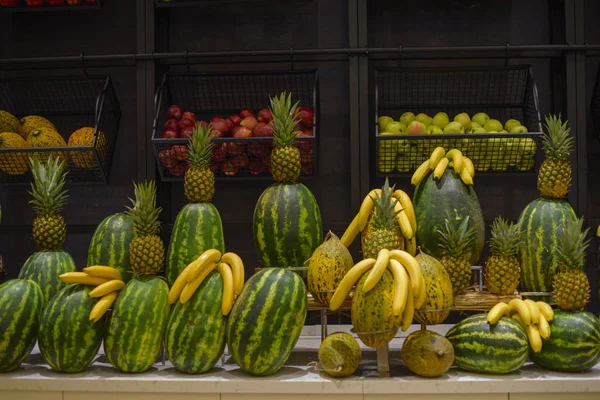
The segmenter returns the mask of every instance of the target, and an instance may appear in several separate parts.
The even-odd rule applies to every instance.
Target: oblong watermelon
[[[162,278],[152,275],[133,277],[121,291],[113,307],[109,325],[104,338],[104,351],[110,363],[116,368],[124,372],[143,372],[150,368],[159,355],[169,313],[168,294],[168,286]]]
[[[423,251],[437,259],[442,257],[437,231],[444,228],[446,218],[462,219],[468,216],[470,217],[469,226],[473,226],[475,231],[475,240],[471,249],[471,264],[476,266],[483,250],[485,239],[485,225],[482,210],[476,193],[473,186],[465,185],[457,174],[451,169],[447,169],[440,180],[433,180],[433,171],[429,173],[416,187],[413,196],[413,202],[416,218],[418,222],[416,235],[417,243]]]
[[[85,285],[71,284],[61,290],[53,297],[45,308],[41,318],[38,340],[38,344],[42,355],[51,368],[59,372],[74,373],[82,371],[87,368],[96,356],[102,342],[105,331],[107,316],[94,323],[89,320],[89,314],[99,299],[88,297],[93,287]]]
[[[551,337],[543,342],[541,353],[530,352],[530,358],[536,365],[549,370],[568,372],[580,372],[588,370],[600,362],[600,319],[590,312],[582,311],[573,312],[560,310],[554,310],[554,320],[551,323]]]
[[[44,301],[46,305],[53,296],[67,285],[58,279],[59,274],[76,271],[75,262],[68,252],[60,250],[58,251],[35,252],[26,260],[19,273],[18,278],[23,279],[31,279],[39,285],[44,295]]]
[[[253,233],[254,243],[260,266],[264,268],[273,267],[302,267],[323,240],[321,215],[319,207],[311,191],[301,183],[278,183],[270,186],[262,193],[255,207],[253,218]]]
[[[177,370],[185,373],[194,374],[203,373],[212,369],[224,352],[226,341],[227,316],[222,315],[221,306],[223,291],[223,280],[218,272],[213,271],[205,280],[186,304],[176,303],[173,307],[168,322],[165,334],[165,346],[167,356]]]
[[[446,337],[453,345],[455,356],[454,363],[461,369],[480,373],[499,374],[505,374],[513,372],[521,368],[526,361],[529,351],[528,339],[522,327],[510,317],[502,317],[496,324],[492,325],[487,322],[487,314],[483,313],[471,316],[463,320],[454,326],[447,332]]]
[[[565,200],[538,198],[527,205],[520,214],[518,221],[518,230],[520,238],[519,247],[521,259],[521,272],[520,287],[521,291],[542,292],[549,292],[553,290],[552,282],[557,268],[556,257],[558,237],[563,234],[563,228],[568,221],[576,221],[577,217],[571,205]]]
[[[289,357],[291,352],[298,340],[307,314],[307,294],[305,285],[299,275],[289,270],[281,268],[267,268],[260,271],[252,276],[246,283],[240,295],[235,302],[230,314],[227,329],[227,344],[233,358],[242,370],[253,375],[264,376],[270,375],[280,370]]]
[[[166,275],[169,286],[173,284],[183,269],[190,263],[197,258],[205,251],[209,249],[216,249],[223,253],[225,252],[225,247],[223,230],[221,217],[217,209],[212,203],[204,202],[200,203],[189,203],[184,206],[178,214],[174,223],[166,259]]]
[[[39,328],[39,321],[45,306],[44,294],[38,284],[31,280],[19,279],[12,279],[0,285],[0,372],[7,372],[18,368],[25,359],[31,352],[37,339]]]
[[[131,217],[124,213],[118,213],[107,217],[99,224],[94,233],[91,240],[88,251],[87,266],[100,265],[113,267],[119,270],[123,281],[128,282],[131,278],[131,268],[129,260],[129,247],[131,242],[134,237],[133,226]]]

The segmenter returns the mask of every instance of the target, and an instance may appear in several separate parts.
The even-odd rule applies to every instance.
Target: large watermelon
[[[118,213],[107,217],[99,224],[94,233],[91,240],[88,251],[87,266],[99,265],[108,266],[118,269],[121,273],[123,280],[127,283],[131,278],[131,268],[129,260],[129,246],[134,236],[132,220],[131,217],[124,213]]]
[[[169,318],[165,334],[165,345],[167,357],[179,371],[192,374],[205,372],[210,370],[222,356],[226,342],[226,333],[227,317],[222,315],[221,306],[223,291],[223,280],[218,272],[213,271],[204,281],[187,303],[182,305],[179,301],[174,305]]]
[[[304,282],[297,273],[281,268],[266,268],[253,275],[247,282],[231,310],[227,327],[227,344],[233,358],[242,370],[254,375],[265,376],[270,375],[280,370],[289,357],[299,338],[307,313],[307,294]]]
[[[76,271],[76,267],[73,258],[65,251],[60,250],[58,251],[36,252],[28,258],[22,267],[17,278],[24,279],[30,279],[38,283],[44,295],[44,301],[46,305],[56,293],[67,285],[58,279],[59,274]]]
[[[0,372],[7,372],[18,368],[22,362],[31,352],[37,339],[39,327],[39,321],[45,306],[44,296],[39,286],[31,280],[13,279],[0,285]]]
[[[89,292],[94,288],[90,286],[71,284],[61,290],[53,297],[45,308],[41,318],[38,342],[41,354],[52,369],[60,372],[73,373],[83,371],[94,359],[102,342],[106,325],[106,315],[96,323],[92,323],[89,319],[89,314],[99,299],[89,297]]]
[[[590,369],[600,362],[600,319],[589,312],[583,311],[572,312],[559,310],[554,310],[554,320],[551,323],[551,336],[548,340],[544,340],[541,353],[530,352],[531,359],[536,365],[549,370],[569,372],[580,372]]]
[[[116,368],[124,372],[143,372],[150,368],[159,355],[169,313],[168,294],[168,286],[162,278],[152,275],[132,278],[121,291],[112,309],[112,314],[104,340],[104,350],[110,363]]]
[[[205,202],[201,203],[189,203],[184,206],[178,214],[174,223],[166,260],[166,270],[167,282],[171,286],[184,268],[208,249],[218,249],[221,253],[225,253],[224,237],[221,218],[217,209],[212,203]]]
[[[556,272],[556,254],[558,237],[563,234],[563,227],[568,220],[576,221],[577,217],[571,205],[565,200],[538,198],[527,205],[521,213],[518,220],[520,240],[521,272],[520,289],[524,291],[539,292],[552,292],[552,280]]]
[[[311,256],[314,251],[323,241],[322,224],[320,210],[315,198],[309,189],[301,183],[276,183],[267,188],[261,195],[255,207],[253,219],[253,234],[255,247],[259,260],[260,266],[264,268],[273,267],[301,267]]]
[[[482,210],[476,193],[473,186],[466,186],[452,169],[447,169],[440,180],[434,180],[432,171],[416,186],[413,198],[413,203],[415,210],[416,218],[418,222],[416,235],[417,243],[426,253],[438,259],[442,257],[437,231],[444,228],[446,218],[457,218],[461,219],[470,216],[469,226],[473,226],[475,230],[475,240],[471,250],[471,264],[476,265],[482,253],[485,240],[485,227]]]
[[[492,325],[487,322],[487,314],[483,313],[466,318],[447,331],[446,338],[452,343],[455,354],[455,364],[462,369],[479,373],[500,374],[506,374],[516,371],[522,367],[526,361],[529,351],[528,339],[524,330],[516,321],[509,317],[502,317],[496,324]]]

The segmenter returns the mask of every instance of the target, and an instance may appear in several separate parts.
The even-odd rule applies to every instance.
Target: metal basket
[[[502,67],[410,68],[376,68],[375,73],[375,107],[376,111],[374,129],[376,141],[375,158],[376,176],[386,176],[412,173],[426,160],[438,145],[446,149],[457,148],[472,160],[476,170],[495,173],[518,172],[533,172],[541,159],[542,126],[540,120],[537,89],[530,66],[506,66]],[[529,133],[447,134],[423,134],[379,135],[378,117],[386,115],[396,120],[406,111],[416,114],[425,113],[432,117],[438,112],[446,112],[451,120],[457,113],[466,112],[471,116],[481,111],[502,122],[512,118],[517,119],[528,129]]]
[[[48,77],[0,79],[0,110],[8,111],[18,118],[30,115],[42,116],[52,122],[67,144],[73,132],[85,127],[93,129],[93,140],[90,146],[46,147],[9,149],[5,148],[0,149],[0,183],[13,184],[29,183],[32,178],[28,159],[36,153],[44,160],[51,152],[55,156],[59,155],[68,161],[66,181],[70,183],[108,183],[119,128],[121,113],[120,107],[110,76],[82,76],[80,77]]]
[[[167,108],[173,104],[179,105],[183,111],[193,112],[198,120],[209,120],[217,114],[225,118],[247,107],[255,113],[270,106],[269,98],[278,94],[285,90],[292,93],[293,102],[300,100],[300,106],[311,108],[314,114],[312,136],[303,136],[297,140],[296,145],[300,151],[302,169],[301,176],[312,176],[316,174],[318,143],[317,134],[319,124],[318,73],[314,70],[307,71],[288,71],[241,73],[203,73],[193,72],[166,73],[155,97],[155,117],[152,136],[152,141],[157,163],[162,181],[181,181],[188,167],[186,149],[189,140],[185,138],[160,138],[167,120]],[[217,179],[271,179],[270,170],[270,155],[273,145],[273,139],[269,137],[254,137],[244,138],[223,137],[213,138],[214,146],[211,168]]]

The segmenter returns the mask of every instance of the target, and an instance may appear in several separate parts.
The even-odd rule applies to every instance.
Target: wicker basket
[[[499,302],[506,302],[506,303],[515,298],[521,298],[520,294],[516,292],[510,295],[498,295],[490,293],[485,288],[481,289],[474,286],[466,290],[464,294],[456,296],[455,295],[453,311],[488,311]]]

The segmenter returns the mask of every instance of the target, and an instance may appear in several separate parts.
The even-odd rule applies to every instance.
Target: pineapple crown
[[[518,251],[519,238],[518,231],[518,225],[513,222],[498,216],[493,222],[491,228],[491,237],[489,241],[490,251],[493,254],[503,256],[505,257],[517,255]]]
[[[393,197],[393,193],[395,189],[395,184],[390,188],[387,176],[385,182],[381,190],[381,195],[376,193],[375,198],[371,197],[375,207],[371,223],[375,229],[393,229],[395,226],[395,216],[402,210],[395,211],[395,206],[398,200]]]
[[[558,245],[556,251],[557,270],[583,270],[585,266],[587,249],[590,243],[590,239],[586,239],[589,228],[582,232],[583,218],[575,220],[570,220],[566,222],[563,228],[563,234],[558,237]]]
[[[156,206],[156,183],[152,180],[147,180],[142,183],[138,184],[134,182],[134,188],[135,200],[129,198],[133,207],[126,206],[127,209],[126,214],[131,217],[135,236],[157,235],[160,230],[160,221],[158,221],[158,216],[163,209]]]
[[[574,137],[570,135],[571,128],[567,127],[569,121],[562,122],[561,115],[560,113],[558,116],[554,115],[549,115],[545,117],[547,133],[543,136],[542,141],[544,152],[547,158],[551,158],[561,160],[568,160],[574,144]]]
[[[299,101],[292,105],[292,94],[285,91],[278,96],[270,98],[270,110],[273,117],[273,138],[275,147],[284,147],[291,146],[295,143],[296,137],[296,127],[300,120],[296,112],[298,107]]]
[[[453,218],[449,217],[445,219],[445,225],[443,229],[438,229],[437,232],[439,240],[438,246],[441,248],[443,255],[455,258],[461,258],[469,255],[469,251],[475,239],[475,234],[474,226],[469,226],[470,216],[462,218],[457,215]]]
[[[68,196],[68,191],[63,189],[67,174],[65,162],[58,157],[54,158],[51,153],[49,157],[45,163],[40,162],[37,157],[30,158],[31,169],[33,177],[33,182],[31,182],[31,191],[28,193],[34,198],[28,202],[32,204],[38,215],[47,216],[59,213],[66,203]]]
[[[187,151],[189,164],[194,167],[202,168],[210,165],[212,157],[212,150],[214,145],[211,141],[213,135],[212,124],[205,126],[197,125],[194,129],[193,134],[189,142]]]

